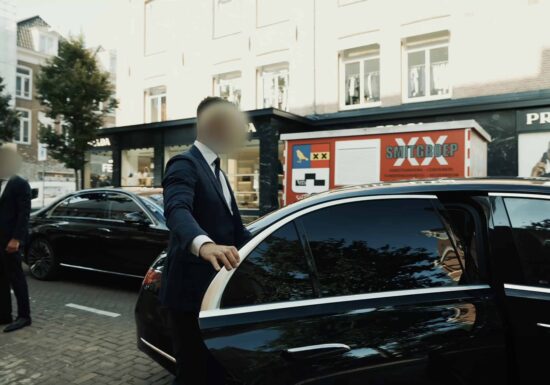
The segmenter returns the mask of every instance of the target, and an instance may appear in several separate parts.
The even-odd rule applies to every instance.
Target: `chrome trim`
[[[175,363],[176,362],[175,358],[163,351],[144,339],[143,337],[140,337],[140,339],[144,344],[157,353],[163,356],[169,360]]]
[[[352,350],[351,349],[348,345],[340,343],[325,343],[327,344],[322,344],[305,346],[287,349],[286,352],[291,353],[296,353],[309,351],[313,350],[336,349],[343,349],[348,351]]]
[[[61,263],[58,265],[65,267],[89,271],[104,273],[122,276],[142,279],[145,277],[143,276],[135,275],[131,274],[116,272],[111,271],[92,268],[83,266]]]
[[[550,328],[550,324],[542,323],[537,323],[536,325],[540,327],[546,328]]]
[[[242,247],[239,251],[242,263],[246,258],[256,247],[260,243],[272,233],[288,223],[301,216],[317,210],[336,205],[354,202],[377,200],[400,199],[426,199],[437,200],[436,196],[431,194],[417,195],[413,194],[403,195],[394,194],[390,195],[364,196],[340,199],[325,202],[307,207],[284,218],[278,221],[262,231]],[[228,271],[223,267],[213,279],[204,296],[201,307],[201,311],[208,311],[220,308],[221,298],[226,286],[236,269]]]
[[[523,198],[538,199],[550,199],[550,195],[541,194],[529,193],[521,193],[501,192],[489,192],[488,196],[501,197]]]
[[[505,289],[517,290],[524,291],[537,292],[541,293],[550,294],[550,288],[546,288],[533,286],[522,285],[505,283],[504,286]]]
[[[198,316],[202,319],[215,317],[266,311],[329,304],[376,299],[391,298],[427,294],[489,289],[490,285],[468,285],[462,286],[440,287],[413,289],[361,294],[344,296],[320,298],[265,304],[254,305],[222,309],[202,310]]]

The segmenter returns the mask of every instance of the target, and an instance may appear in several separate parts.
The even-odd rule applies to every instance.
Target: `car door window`
[[[103,219],[107,218],[107,211],[106,198],[104,193],[86,193],[73,196],[62,202],[52,211],[51,216],[56,217],[69,217],[80,218]]]
[[[314,257],[321,290],[323,296],[353,295],[363,293],[457,285],[461,282],[463,262],[454,248],[444,225],[431,202],[426,199],[390,199],[386,200],[365,201],[335,205],[305,215],[302,219],[312,253]]]
[[[504,198],[507,211],[513,228],[514,240],[517,246],[524,272],[526,283],[529,285],[550,287],[550,200],[521,198]]]
[[[298,237],[295,225],[292,221],[282,227],[269,236],[250,253],[237,269],[229,282],[223,295],[221,303],[222,308],[296,300],[313,298],[314,294],[302,245]]]
[[[108,214],[108,218],[112,220],[119,220],[123,221],[125,219],[125,215],[129,213],[144,212],[136,203],[132,198],[125,194],[115,193],[109,193],[107,196]]]

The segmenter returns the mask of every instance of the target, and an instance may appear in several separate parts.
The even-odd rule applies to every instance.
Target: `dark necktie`
[[[214,171],[215,175],[220,187],[222,187],[221,176],[220,162],[220,158],[219,157],[215,159],[213,163],[214,163]],[[223,188],[222,189],[223,191]]]

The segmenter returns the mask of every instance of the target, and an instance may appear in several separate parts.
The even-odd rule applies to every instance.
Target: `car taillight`
[[[147,273],[143,281],[142,286],[146,286],[154,284],[160,284],[161,279],[162,275],[161,272],[153,268],[150,268]]]

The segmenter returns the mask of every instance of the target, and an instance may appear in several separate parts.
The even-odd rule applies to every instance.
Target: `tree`
[[[85,48],[83,37],[60,40],[58,55],[48,60],[46,64],[42,66],[36,79],[36,85],[40,102],[46,109],[48,117],[60,123],[61,129],[56,131],[52,126],[40,126],[40,141],[48,145],[48,153],[54,158],[75,171],[75,179],[77,190],[79,187],[79,170],[82,170],[86,162],[85,157],[86,153],[91,147],[91,143],[96,140],[106,114],[112,111],[118,105],[114,97],[114,88],[109,79],[109,73],[101,70],[95,57],[96,53]]]
[[[2,76],[0,79],[0,142],[7,142],[12,140],[14,136],[15,131],[19,126],[19,116],[16,110],[11,107],[10,104],[11,96],[8,94],[4,94],[5,85],[4,85]]]

